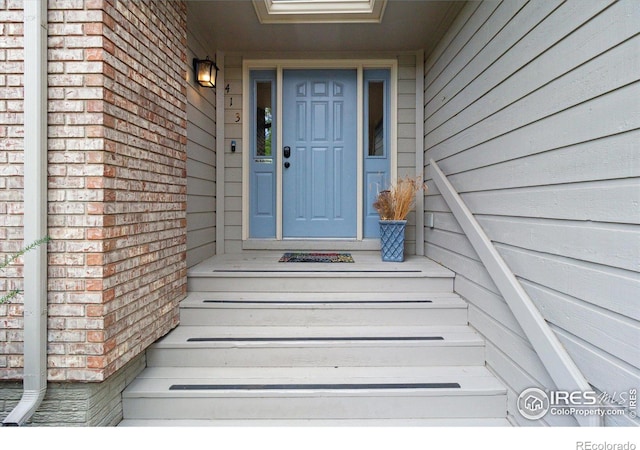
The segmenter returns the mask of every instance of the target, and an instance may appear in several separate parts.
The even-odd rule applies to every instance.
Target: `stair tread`
[[[224,307],[247,307],[251,308],[284,304],[298,308],[308,308],[317,307],[317,304],[324,304],[331,302],[332,307],[351,307],[358,304],[368,307],[398,307],[404,305],[408,307],[439,308],[466,308],[468,304],[456,294],[450,293],[419,293],[415,292],[369,293],[346,292],[342,293],[303,293],[253,292],[189,292],[187,296],[181,303],[181,307],[205,307],[209,308]],[[212,300],[212,303],[207,303],[203,300]],[[230,303],[215,303],[227,301]],[[425,303],[416,303],[420,301]]]
[[[291,326],[190,326],[183,325],[178,327],[155,344],[153,348],[164,348],[209,346],[216,345],[215,341],[200,342],[196,341],[188,342],[188,338],[215,338],[224,339],[227,344],[232,341],[247,343],[254,339],[254,343],[270,344],[290,342],[301,343],[323,342],[330,341],[372,343],[380,346],[385,342],[384,338],[389,338],[388,342],[397,342],[402,338],[408,338],[405,340],[438,345],[484,345],[483,339],[469,326],[349,326],[311,326],[305,327]],[[442,337],[442,340],[415,340],[410,338],[428,338],[430,337]],[[304,340],[309,337],[309,341]]]
[[[326,427],[511,427],[512,425],[506,418],[433,418],[431,419],[249,419],[241,420],[233,419],[201,420],[192,420],[184,419],[180,420],[144,419],[126,419],[119,423],[118,427],[233,427],[237,426],[246,427],[311,427],[315,426]]]
[[[239,368],[223,367],[208,368],[196,367],[153,367],[145,369],[125,391],[124,395],[128,397],[151,395],[167,396],[180,395],[188,396],[197,395],[215,396],[220,395],[220,391],[211,392],[202,390],[190,391],[169,391],[169,387],[174,384],[215,385],[231,386],[228,391],[235,391],[234,386],[243,385],[270,385],[347,384],[351,385],[362,384],[402,384],[425,383],[460,383],[460,388],[434,389],[439,393],[445,392],[449,395],[476,393],[487,395],[505,393],[505,389],[485,367],[473,366],[441,367],[332,367],[284,368],[278,367],[261,368],[243,367]],[[429,392],[429,389],[409,389],[408,392]],[[287,392],[286,388],[272,394]],[[327,390],[321,390],[326,394]]]
[[[485,366],[477,366],[432,366],[400,367],[373,366],[353,367],[346,366],[337,368],[331,367],[239,367],[159,367],[147,368],[138,377],[143,378],[172,378],[176,377],[193,378],[204,378],[211,377],[220,379],[229,378],[240,378],[253,379],[264,378],[268,379],[283,378],[312,378],[335,377],[385,378],[406,377],[445,377],[453,375],[471,377],[495,377]]]

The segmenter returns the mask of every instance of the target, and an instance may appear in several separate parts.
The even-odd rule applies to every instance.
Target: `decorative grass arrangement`
[[[419,191],[427,190],[426,184],[422,182],[421,177],[408,177],[400,179],[387,190],[381,191],[373,205],[379,214],[381,220],[406,220],[408,213],[415,207],[416,195]]]

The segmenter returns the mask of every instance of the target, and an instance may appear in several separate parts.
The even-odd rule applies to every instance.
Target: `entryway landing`
[[[353,258],[353,262],[278,262],[284,253],[297,251],[289,251],[260,251],[221,255],[210,258],[189,269],[188,276],[189,283],[188,290],[192,292],[205,291],[228,291],[293,292],[423,292],[427,286],[430,292],[452,292],[454,273],[426,257],[406,254],[404,262],[383,262],[379,251],[321,252],[314,253],[349,253]]]
[[[405,255],[405,262],[389,262],[381,261],[380,251],[304,251],[311,253],[348,253],[352,255],[354,262],[314,263],[278,262],[285,253],[302,253],[302,251],[292,250],[286,251],[256,251],[214,256],[196,265],[189,270],[189,276],[209,276],[213,273],[252,272],[277,272],[284,273],[288,272],[351,273],[356,272],[387,273],[391,272],[414,273],[419,273],[423,276],[450,276],[454,273],[426,257],[413,255]]]

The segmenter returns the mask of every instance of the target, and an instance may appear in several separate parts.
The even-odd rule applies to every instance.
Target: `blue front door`
[[[357,231],[357,75],[356,70],[284,70],[283,75],[283,157],[281,163],[283,167],[283,238],[355,238]]]

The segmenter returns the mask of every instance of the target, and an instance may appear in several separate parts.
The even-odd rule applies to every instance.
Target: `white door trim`
[[[363,242],[363,216],[364,212],[363,185],[364,145],[363,132],[364,104],[363,97],[364,93],[363,78],[365,69],[387,68],[391,71],[390,114],[390,175],[393,182],[397,177],[397,101],[398,63],[396,59],[315,59],[311,60],[303,59],[248,59],[243,61],[243,96],[242,115],[245,119],[242,124],[243,153],[242,158],[242,240],[249,241],[249,224],[250,220],[249,207],[250,154],[251,150],[249,145],[251,125],[249,121],[250,115],[250,71],[271,69],[276,71],[276,123],[278,124],[276,132],[276,188],[276,241],[283,241],[282,224],[282,164],[278,163],[282,160],[282,108],[283,70],[288,69],[356,69],[358,82],[357,91],[357,153],[358,157],[357,172],[357,222],[356,242]]]

